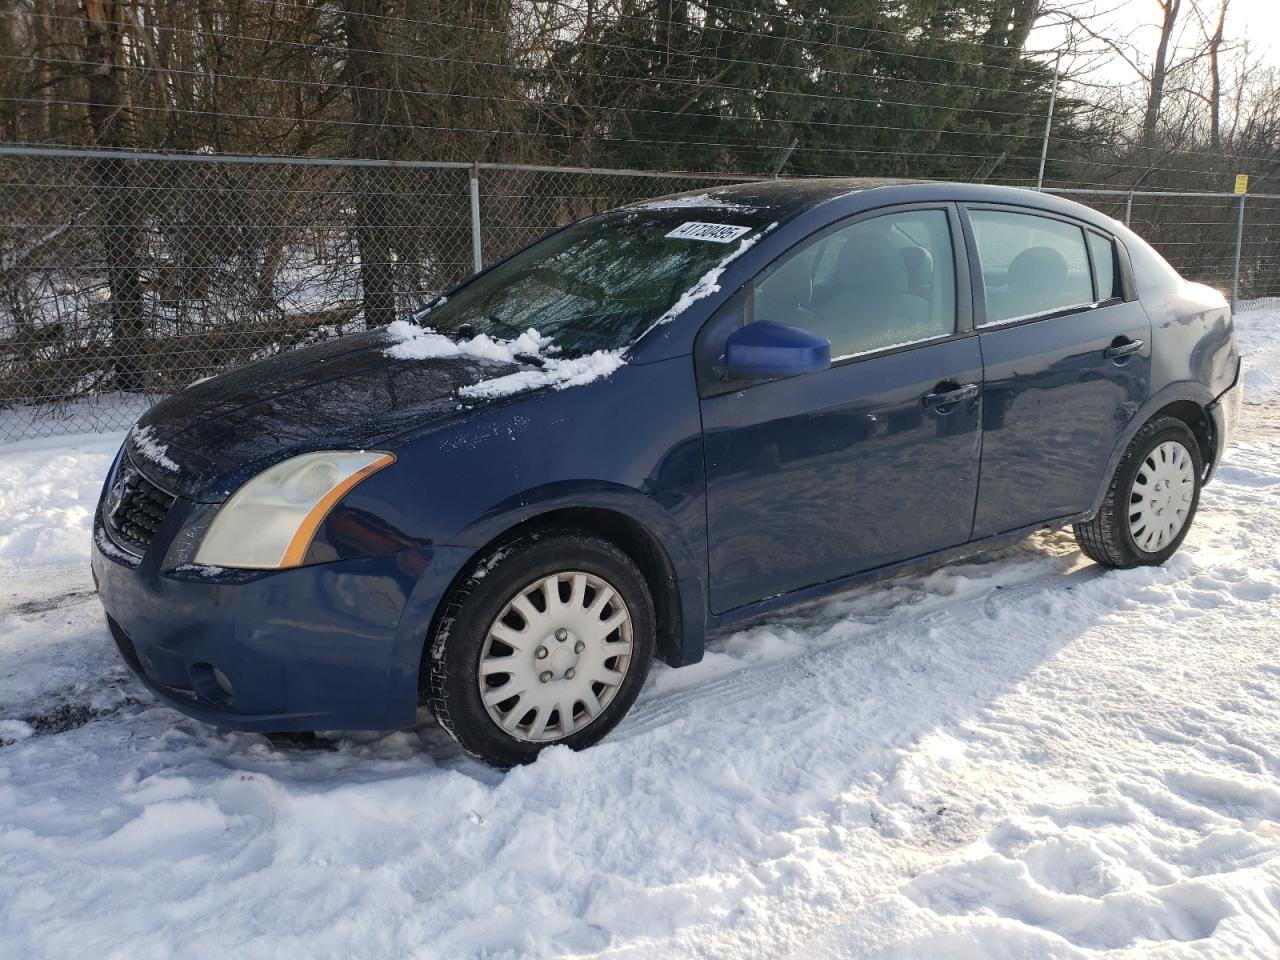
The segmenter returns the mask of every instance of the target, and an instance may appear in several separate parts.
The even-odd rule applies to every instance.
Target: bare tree
[[[129,391],[143,388],[140,360],[144,335],[141,216],[127,160],[116,158],[95,163],[102,246],[108,282],[114,376],[117,389]],[[125,14],[118,0],[83,0],[85,36],[84,55],[88,118],[96,144],[107,147],[128,147],[129,120],[124,79],[123,27]]]
[[[1224,40],[1225,24],[1230,0],[1220,0],[1217,19],[1212,31],[1206,30],[1206,43],[1210,72],[1210,90],[1208,96],[1208,104],[1210,112],[1209,128],[1211,148],[1217,149],[1221,145],[1222,89],[1221,56]],[[1201,17],[1203,27],[1204,20],[1198,7],[1197,15]]]
[[[387,69],[388,54],[381,50],[381,26],[386,17],[383,0],[345,0],[345,29],[348,48],[347,77],[353,120],[351,149],[354,155],[371,152],[378,158],[395,159],[401,131],[393,124],[397,113],[393,106],[402,99],[394,78]],[[395,280],[393,267],[388,192],[382,184],[381,170],[361,167],[357,172],[356,197],[356,240],[359,248],[364,320],[367,327],[383,326],[395,319]]]
[[[1147,103],[1142,130],[1142,144],[1149,149],[1155,146],[1161,106],[1164,100],[1166,80],[1168,76],[1171,50],[1170,49],[1181,8],[1181,0],[1156,0],[1162,14],[1159,26],[1160,31],[1149,77]]]

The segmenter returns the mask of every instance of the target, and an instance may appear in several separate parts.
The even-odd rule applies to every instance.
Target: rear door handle
[[[1131,339],[1118,336],[1114,342],[1103,351],[1105,359],[1115,360],[1126,357],[1141,350],[1144,344],[1143,339]]]
[[[923,404],[928,408],[935,409],[952,406],[966,400],[976,397],[981,389],[977,383],[969,383],[947,389],[939,390],[938,388],[922,397]],[[945,382],[938,385],[939,388],[946,386]]]

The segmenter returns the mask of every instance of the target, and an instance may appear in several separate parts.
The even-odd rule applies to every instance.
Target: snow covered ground
[[[1280,950],[1280,414],[1280,310],[1240,316],[1240,337],[1251,366],[1245,422],[1181,553],[1162,569],[1104,573],[1081,559],[1068,534],[1042,535],[993,557],[863,588],[821,608],[717,640],[703,664],[679,671],[658,667],[634,712],[605,743],[580,755],[554,748],[529,767],[502,774],[466,760],[426,715],[413,731],[340,740],[332,750],[279,749],[258,736],[222,734],[156,704],[115,659],[85,566],[92,503],[120,435],[39,441],[0,447],[0,744],[0,958],[281,957],[864,957],[887,958],[1170,957],[1275,958]]]

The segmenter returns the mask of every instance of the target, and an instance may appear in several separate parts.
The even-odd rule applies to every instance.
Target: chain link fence
[[[126,428],[156,399],[203,378],[291,348],[384,324],[467,277],[481,262],[492,262],[557,227],[627,202],[744,178],[567,169],[206,156],[119,155],[108,152],[0,149],[0,441]]]
[[[748,178],[582,169],[376,161],[122,154],[107,151],[0,148],[0,441],[127,428],[156,399],[203,378],[291,348],[383,324],[551,229],[626,202]],[[1280,196],[1057,191],[1129,222],[1186,275],[1246,298],[1280,297]]]

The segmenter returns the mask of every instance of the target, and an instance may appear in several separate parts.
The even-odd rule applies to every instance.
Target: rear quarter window
[[[1087,235],[1093,260],[1097,289],[1097,300],[1106,301],[1122,296],[1116,264],[1116,256],[1114,243],[1111,238],[1091,232]]]

